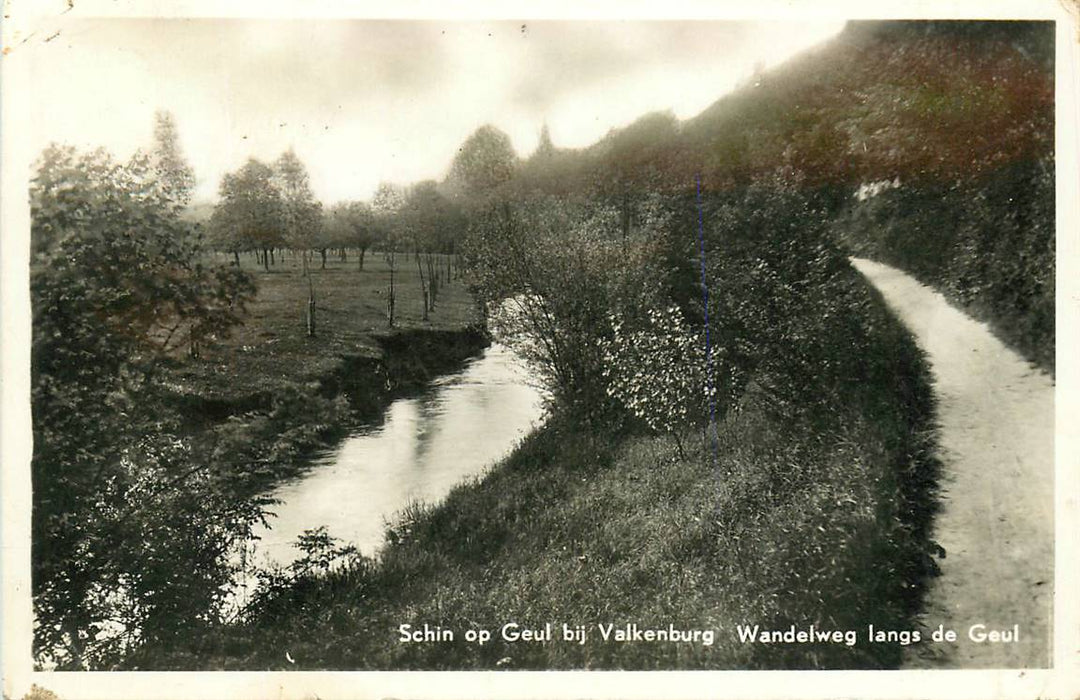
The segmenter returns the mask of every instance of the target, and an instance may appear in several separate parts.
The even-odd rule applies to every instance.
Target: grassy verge
[[[149,650],[129,662],[142,668],[313,669],[421,669],[888,668],[899,662],[902,645],[868,641],[867,624],[886,630],[916,629],[913,617],[925,578],[932,572],[927,534],[937,468],[931,455],[933,407],[923,358],[908,334],[886,310],[879,296],[852,273],[847,278],[850,334],[832,339],[845,363],[823,414],[796,420],[778,415],[753,388],[720,425],[717,451],[688,435],[686,460],[679,459],[671,437],[595,435],[557,420],[526,440],[508,460],[480,481],[457,487],[442,504],[403,513],[378,561],[363,559],[336,573],[302,580],[269,601],[248,624],[215,629],[183,649]],[[767,644],[740,642],[736,626],[756,624],[768,629],[809,628],[856,631],[857,643]],[[714,630],[714,643],[605,642],[597,625]],[[556,638],[545,642],[503,641],[498,631],[507,622],[538,630],[551,622]],[[453,642],[401,643],[400,624],[454,630]],[[586,626],[586,644],[561,641],[562,624]],[[467,630],[490,629],[493,639],[484,646],[464,641]]]

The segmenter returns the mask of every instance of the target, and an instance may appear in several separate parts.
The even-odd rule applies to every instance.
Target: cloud
[[[104,145],[122,157],[149,141],[152,113],[161,107],[175,112],[183,148],[199,179],[198,197],[212,199],[223,174],[240,166],[250,155],[269,161],[291,146],[308,166],[316,193],[328,201],[369,196],[379,180],[411,181],[442,176],[458,145],[479,125],[489,122],[509,133],[519,153],[529,153],[545,120],[559,145],[583,146],[644,113],[669,108],[685,118],[711,104],[759,62],[773,62],[840,28],[734,22],[404,21],[197,19],[72,19],[57,41],[38,47],[34,60],[35,84],[41,86],[34,109],[37,146],[58,139],[86,147]]]

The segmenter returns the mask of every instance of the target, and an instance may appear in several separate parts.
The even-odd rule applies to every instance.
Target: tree
[[[331,246],[339,246],[343,249],[354,245],[358,251],[358,270],[362,271],[366,253],[377,239],[373,207],[363,202],[342,202],[337,204],[328,212],[324,222],[325,236],[324,243]]]
[[[410,188],[403,203],[400,215],[402,225],[415,254],[421,283],[424,302],[424,319],[427,320],[428,312],[434,310],[440,283],[444,278],[442,266],[438,264],[437,255],[452,253],[455,233],[462,225],[456,208],[439,190],[437,183],[433,181],[424,181]]]
[[[398,249],[400,245],[400,229],[397,218],[403,207],[405,198],[401,187],[385,182],[379,185],[373,197],[373,208],[375,225],[383,244],[383,248],[390,271],[387,294],[387,317],[390,328],[394,326],[396,301],[395,290],[395,275]]]
[[[301,252],[303,273],[308,279],[308,297],[306,307],[306,331],[308,338],[316,335],[316,304],[314,282],[308,270],[308,253],[321,234],[322,220],[322,206],[315,199],[310,187],[306,169],[290,147],[274,164],[274,182],[281,196],[281,212],[284,241]],[[323,253],[323,263],[325,268],[325,247]]]
[[[554,403],[580,420],[601,422],[616,417],[617,401],[609,391],[605,375],[605,343],[612,337],[612,315],[631,320],[644,309],[665,307],[667,279],[658,250],[660,230],[650,231],[623,246],[620,240],[618,211],[612,207],[578,203],[551,196],[495,205],[482,211],[469,230],[466,253],[471,289],[486,306],[495,336],[516,349],[533,367],[550,392]]]
[[[602,161],[601,175],[599,183],[601,194],[619,208],[622,240],[627,241],[633,227],[637,225],[638,209],[641,200],[650,193],[662,191],[665,161],[669,156],[678,131],[677,120],[671,112],[647,114],[625,128],[611,133],[599,145]]]
[[[252,158],[236,172],[227,174],[223,177],[219,192],[220,201],[211,218],[211,228],[215,232],[219,247],[233,253],[235,264],[239,266],[239,252],[254,250],[263,252],[264,269],[269,271],[269,250],[284,243],[286,231],[283,224],[284,205],[281,191],[274,179],[274,171],[264,163]]]
[[[539,137],[538,145],[531,158],[550,158],[556,151],[551,138],[549,129],[546,123],[544,123]]]
[[[273,180],[281,197],[281,212],[284,241],[302,253],[304,274],[307,275],[307,253],[314,245],[320,233],[322,206],[315,198],[311,190],[307,170],[291,148],[273,164],[274,176]],[[325,248],[323,254],[325,267]]]
[[[190,203],[195,184],[195,179],[193,171],[181,154],[177,129],[171,113],[159,110],[155,115],[153,139],[154,144],[150,153],[151,162],[158,186],[171,207],[178,213]]]
[[[33,308],[32,384],[33,432],[33,574],[36,617],[35,650],[39,657],[53,656],[66,668],[86,667],[140,640],[160,636],[193,624],[219,601],[229,544],[243,538],[259,513],[244,506],[223,507],[224,489],[207,474],[213,463],[188,461],[189,446],[177,436],[173,415],[162,401],[161,366],[182,359],[179,348],[216,339],[237,323],[255,288],[239,269],[205,267],[199,248],[171,198],[151,196],[160,181],[141,154],[127,164],[118,164],[103,150],[83,155],[68,147],[51,146],[43,155],[31,184],[31,233],[35,244],[30,284]],[[176,528],[176,523],[191,523],[192,529]]]
[[[704,425],[707,418],[711,420],[718,390],[712,378],[717,369],[730,372],[730,367],[719,367],[723,349],[716,346],[707,347],[703,331],[688,324],[678,306],[672,305],[664,309],[647,309],[643,319],[637,319],[637,324],[629,323],[619,315],[613,313],[610,318],[613,334],[602,342],[605,362],[602,373],[606,380],[608,393],[655,432],[674,436],[680,458],[686,459],[681,434],[689,425]]]
[[[517,158],[509,138],[505,133],[490,125],[483,125],[466,139],[453,160],[445,184],[454,195],[474,200],[488,196],[501,185],[509,181],[514,174]]]

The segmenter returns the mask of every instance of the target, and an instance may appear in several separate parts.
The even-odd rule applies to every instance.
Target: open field
[[[360,272],[353,254],[344,262],[331,255],[324,270],[317,255],[310,263],[316,303],[316,337],[307,338],[306,321],[308,286],[298,255],[288,254],[267,272],[250,257],[242,257],[242,268],[253,275],[259,291],[244,320],[217,348],[207,348],[198,360],[186,359],[173,370],[173,384],[181,393],[230,402],[259,393],[275,393],[285,382],[302,383],[321,379],[334,372],[344,356],[379,356],[381,352],[377,338],[408,330],[459,330],[482,321],[480,312],[460,279],[440,288],[435,309],[424,322],[421,286],[414,258],[399,253],[395,275],[395,324],[392,330],[387,323],[387,297],[391,268],[382,254],[369,252]],[[231,260],[231,256],[221,256],[219,262]]]

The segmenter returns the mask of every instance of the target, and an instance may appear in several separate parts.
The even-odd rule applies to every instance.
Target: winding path
[[[929,631],[941,624],[958,632],[957,643],[921,644],[906,655],[906,668],[1039,668],[1051,666],[1054,530],[1054,385],[1051,377],[1030,365],[991,334],[986,325],[973,320],[947,303],[943,296],[896,269],[869,260],[853,259],[854,266],[876,286],[928,355],[932,367],[938,404],[939,442],[942,462],[941,509],[935,520],[934,539],[946,550],[946,558],[939,561],[942,575],[931,582],[922,619]],[[1020,637],[1016,643],[975,643],[967,636],[970,626],[980,623],[991,629],[1011,631],[1018,624]]]

